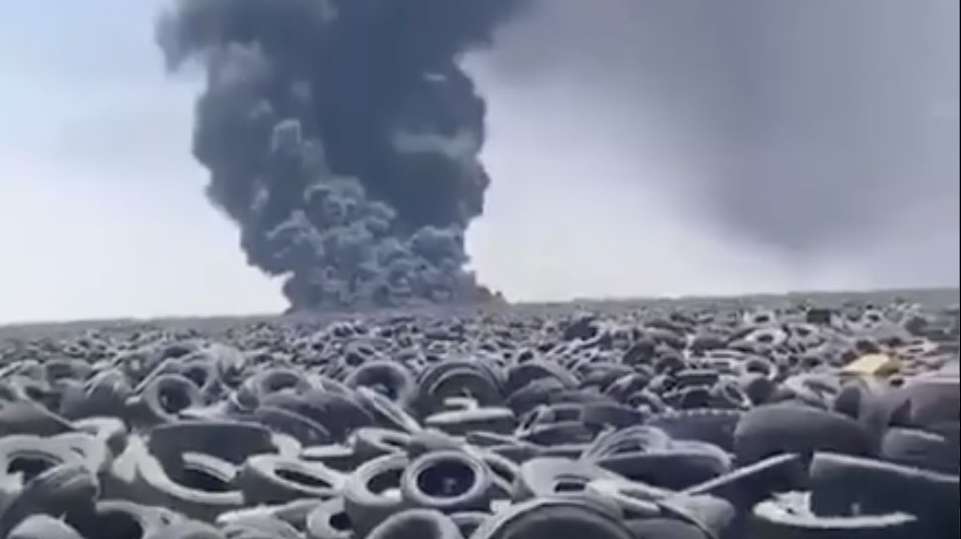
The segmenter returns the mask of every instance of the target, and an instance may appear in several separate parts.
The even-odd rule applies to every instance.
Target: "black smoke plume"
[[[489,43],[495,26],[515,13],[523,0],[183,0],[158,20],[157,38],[171,70],[194,58],[206,68],[207,88],[197,102],[193,154],[210,170],[208,197],[238,224],[249,263],[272,275],[288,276],[283,289],[294,310],[328,307],[471,301],[489,294],[464,267],[468,260],[463,235],[471,220],[481,214],[489,179],[477,156],[484,142],[485,103],[458,64],[461,53]]]

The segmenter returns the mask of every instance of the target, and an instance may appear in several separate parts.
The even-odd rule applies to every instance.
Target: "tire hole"
[[[329,523],[330,527],[339,531],[348,531],[353,529],[353,525],[349,517],[346,512],[340,512],[330,516]]]
[[[188,407],[190,403],[190,401],[185,392],[171,389],[164,390],[161,390],[158,395],[158,400],[163,410],[169,413],[175,413]]]
[[[285,480],[315,488],[332,488],[331,484],[318,477],[292,469],[280,468],[275,471],[277,476]]]
[[[22,473],[24,483],[53,467],[55,463],[48,459],[33,457],[20,456],[11,460],[8,466],[7,474]]]
[[[417,478],[417,486],[423,492],[436,497],[456,497],[467,492],[476,480],[475,474],[472,468],[459,461],[452,460],[438,461],[422,471]]]
[[[185,467],[182,473],[181,481],[183,485],[192,489],[208,492],[228,492],[234,490],[233,486],[227,481],[205,470],[191,467]]]
[[[374,476],[368,481],[367,486],[370,491],[376,494],[382,495],[386,495],[386,491],[398,488],[403,470],[399,468],[394,468],[382,472]]]
[[[572,479],[565,479],[557,482],[554,487],[554,491],[559,493],[570,492],[583,492],[586,488],[586,483],[583,481]]]

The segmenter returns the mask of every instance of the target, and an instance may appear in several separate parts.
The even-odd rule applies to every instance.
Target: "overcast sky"
[[[495,48],[466,59],[488,102],[490,137],[483,156],[493,179],[484,215],[469,232],[469,249],[481,279],[516,300],[561,299],[575,297],[958,284],[958,4],[956,0],[590,0],[540,0],[534,11],[502,30]],[[234,226],[204,198],[205,172],[189,155],[193,100],[201,85],[189,75],[167,76],[151,30],[160,0],[37,0],[10,4],[0,20],[0,286],[0,322],[123,316],[234,314],[278,311],[284,307],[278,284],[245,265]]]

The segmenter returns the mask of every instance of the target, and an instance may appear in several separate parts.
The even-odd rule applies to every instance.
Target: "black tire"
[[[406,411],[396,403],[367,387],[361,386],[356,389],[356,397],[360,403],[375,419],[375,423],[386,428],[390,428],[410,433],[415,433],[422,430],[418,422]]]
[[[256,374],[244,382],[238,389],[239,398],[254,408],[259,405],[261,399],[267,395],[275,392],[290,389],[298,393],[306,391],[311,389],[311,385],[305,378],[302,372],[295,369],[278,367],[267,369]]]
[[[79,432],[60,434],[49,439],[54,442],[64,444],[81,456],[88,469],[94,474],[99,476],[107,471],[113,459],[113,454],[107,445],[106,441],[91,434]]]
[[[847,516],[856,505],[863,514],[880,514],[903,512],[917,516],[928,531],[952,529],[957,536],[959,497],[959,479],[957,475],[941,474],[871,459],[828,453],[817,453],[811,463],[810,474],[812,495],[810,505],[816,514],[832,516]]]
[[[715,445],[697,441],[678,441],[673,443],[666,449],[657,451],[616,454],[596,460],[597,465],[631,480],[644,482],[659,487],[680,490],[714,478],[730,471],[732,462],[729,455]]]
[[[294,527],[288,523],[269,515],[251,515],[220,526],[220,531],[229,539],[302,539],[302,534]]]
[[[68,444],[52,439],[29,435],[13,435],[0,438],[0,476],[8,476],[12,477],[22,484],[28,482],[41,473],[57,466],[68,464],[84,464],[83,457]]]
[[[298,459],[287,458],[276,455],[257,455],[249,458],[240,471],[236,483],[243,493],[246,504],[251,505],[289,502],[301,498],[332,498],[340,489],[345,480],[345,476],[321,465]]]
[[[308,516],[306,522],[306,532],[309,539],[352,539],[356,537],[353,529],[353,525],[346,511],[343,498],[336,497],[319,504]]]
[[[64,417],[71,419],[79,419],[94,416],[103,416],[118,415],[124,408],[127,399],[131,396],[133,389],[130,381],[126,374],[120,369],[108,369],[97,373],[77,388],[72,387],[65,391],[60,403],[59,410]]]
[[[52,436],[74,430],[72,424],[64,418],[51,412],[42,406],[29,400],[5,400],[0,397],[0,438],[12,435],[23,435]]]
[[[366,427],[357,430],[352,437],[353,450],[357,460],[361,463],[380,456],[406,452],[413,437],[408,433],[390,429],[375,427]]]
[[[524,462],[519,468],[514,482],[512,499],[516,502],[520,502],[533,498],[575,496],[582,496],[590,482],[599,479],[614,479],[616,475],[597,466],[590,462],[573,460],[557,457],[537,457]]]
[[[158,427],[151,430],[147,443],[148,451],[162,462],[175,463],[179,461],[179,455],[191,451],[213,455],[239,466],[251,455],[277,453],[278,448],[270,431],[262,426],[254,424],[231,421],[208,422],[194,421],[183,421]]]
[[[178,413],[183,410],[201,406],[203,401],[200,391],[194,383],[185,377],[175,374],[162,374],[152,379],[144,388],[141,394],[130,399],[128,406],[131,422],[139,426],[151,427],[155,425],[175,422],[178,418]]]
[[[669,518],[652,518],[646,519],[628,520],[624,523],[633,535],[634,539],[708,539],[707,535],[701,528],[686,522]]]
[[[136,498],[147,504],[163,506],[183,514],[190,518],[208,521],[212,521],[218,514],[244,507],[244,498],[242,492],[235,489],[220,478],[214,477],[186,485],[180,484],[173,479],[165,468],[164,463],[150,454],[142,453],[136,456],[135,466],[137,481],[136,490],[142,498]],[[176,475],[184,476],[184,464],[180,455],[175,464],[168,461],[167,467]]]
[[[307,461],[319,463],[334,470],[342,472],[350,472],[364,461],[357,457],[354,447],[335,444],[326,445],[306,447],[300,452],[300,457]]]
[[[356,429],[374,425],[374,416],[362,406],[360,402],[349,396],[349,393],[338,393],[331,390],[316,389],[301,393],[297,396],[303,404],[297,411],[325,427],[335,440],[342,441],[352,432]],[[344,391],[349,391],[345,387]]]
[[[144,539],[227,539],[226,536],[214,527],[204,522],[193,520],[181,520],[161,529]]]
[[[458,512],[448,515],[460,531],[461,535],[466,538],[470,538],[477,529],[488,519],[492,516],[490,512],[470,511]]]
[[[220,514],[216,520],[216,524],[222,527],[237,523],[242,525],[249,522],[260,523],[261,519],[278,520],[290,525],[296,530],[304,530],[306,526],[308,516],[322,504],[324,500],[312,498],[303,498],[282,504],[252,507],[235,511]]]
[[[343,489],[344,505],[354,529],[359,537],[366,537],[367,533],[388,517],[401,509],[404,504],[400,490],[402,473],[410,463],[406,455],[397,454],[383,456],[366,462],[348,477]]]
[[[413,460],[406,469],[401,479],[401,492],[405,501],[410,507],[432,509],[447,513],[458,511],[488,509],[491,498],[492,480],[492,472],[484,461],[461,451],[453,450],[444,450],[427,453]]]
[[[126,425],[121,419],[114,417],[91,417],[85,419],[74,421],[73,426],[80,432],[85,432],[90,434],[103,441],[111,452],[113,457],[119,456],[125,450],[129,433]]]
[[[587,485],[587,493],[608,500],[615,504],[623,514],[625,519],[652,518],[661,516],[661,509],[657,501],[671,494],[671,491],[648,485],[634,482],[621,478],[594,479]]]
[[[696,495],[707,494],[725,499],[741,510],[748,510],[761,500],[771,497],[776,493],[799,489],[806,486],[807,474],[806,464],[798,454],[781,454],[738,469],[683,490],[684,494]]]
[[[460,529],[449,517],[439,511],[426,509],[408,509],[392,515],[383,521],[366,536],[367,539],[463,539]]]
[[[37,514],[26,518],[11,531],[6,537],[8,539],[85,539],[80,533],[71,526],[57,518],[43,514]]]
[[[446,411],[430,415],[424,421],[425,427],[437,429],[449,434],[462,436],[472,431],[481,431],[508,434],[514,431],[517,425],[517,420],[512,410],[508,408],[492,407],[480,407],[466,410]]]
[[[164,528],[180,521],[183,517],[165,508],[146,506],[123,500],[102,500],[97,502],[94,512],[71,520],[71,524],[88,539],[93,537],[114,538],[152,538]]]
[[[592,403],[590,404],[585,404],[581,416],[581,420],[587,425],[594,428],[599,429],[609,426],[620,429],[636,425],[643,422],[643,415],[636,410],[630,407],[615,403]]]
[[[784,453],[797,453],[807,456],[815,451],[832,451],[856,455],[868,455],[873,447],[872,438],[860,424],[846,416],[800,404],[780,403],[761,406],[746,412],[738,424],[734,436],[734,448],[738,466],[748,465],[774,455]]]
[[[506,392],[510,394],[522,388],[535,380],[543,378],[555,378],[565,389],[575,389],[579,383],[574,375],[557,363],[536,359],[513,366],[507,373]]]
[[[575,498],[540,498],[513,505],[499,512],[483,523],[472,535],[470,539],[549,539],[557,537],[578,537],[596,539],[633,539],[631,532],[624,525],[621,518],[617,514],[594,503]]]
[[[803,497],[795,494],[761,502],[753,508],[751,518],[751,539],[910,539],[917,536],[917,519],[912,515],[904,513],[849,517],[821,517],[811,514]]]
[[[943,435],[918,429],[890,428],[885,434],[881,442],[880,453],[881,458],[893,463],[957,475],[959,474],[959,445]]]
[[[402,408],[410,406],[417,395],[418,387],[414,377],[409,370],[398,363],[387,360],[376,360],[365,363],[351,372],[344,382],[345,386],[355,389],[359,387],[383,387],[388,393],[388,398]]]
[[[93,512],[94,504],[100,493],[100,487],[97,478],[81,463],[69,463],[55,466],[44,471],[29,480],[0,515],[0,537],[6,537],[9,532],[27,517],[34,514],[44,514],[53,516],[87,514]]]
[[[217,365],[205,358],[186,359],[178,364],[177,370],[179,374],[191,380],[197,386],[204,401],[208,403],[217,399],[225,393],[226,387],[220,377],[220,372]]]
[[[269,428],[273,431],[289,435],[305,446],[331,443],[333,440],[329,432],[321,425],[299,413],[284,409],[268,406],[259,406],[252,415],[257,422]]]
[[[744,412],[733,410],[721,410],[709,408],[667,412],[649,417],[645,422],[646,425],[660,429],[673,439],[682,440],[695,440],[710,443],[729,451],[733,451],[734,441],[734,432]]]

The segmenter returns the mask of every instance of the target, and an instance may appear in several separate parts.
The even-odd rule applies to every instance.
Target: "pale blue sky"
[[[565,299],[574,296],[726,293],[796,289],[958,284],[957,178],[924,192],[869,225],[875,232],[797,252],[750,234],[711,213],[713,193],[702,184],[714,163],[695,153],[681,123],[671,102],[610,81],[579,80],[577,65],[565,65],[565,55],[592,27],[578,24],[566,46],[551,49],[550,69],[524,76],[511,66],[520,50],[543,64],[524,36],[543,36],[551,18],[584,16],[558,9],[504,29],[503,47],[467,60],[489,102],[490,139],[483,156],[493,178],[485,214],[469,231],[469,250],[482,280],[517,300]],[[152,17],[164,2],[119,0],[38,0],[7,5],[0,21],[0,289],[0,322],[123,316],[237,314],[279,311],[285,306],[278,285],[245,265],[234,226],[208,204],[202,193],[206,173],[189,155],[192,103],[200,82],[187,75],[168,77],[152,40]],[[957,95],[929,103],[932,116],[957,125]],[[940,179],[958,163],[956,146],[952,163],[934,163]],[[851,207],[851,213],[872,213],[872,207]],[[617,8],[626,0],[595,0]],[[613,32],[634,32],[615,23]]]

